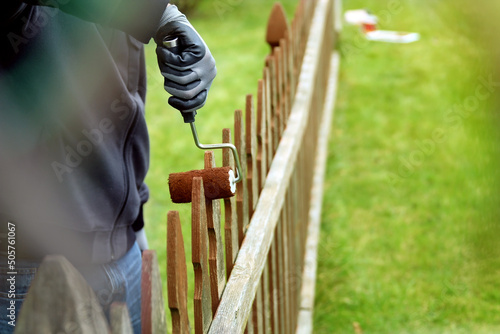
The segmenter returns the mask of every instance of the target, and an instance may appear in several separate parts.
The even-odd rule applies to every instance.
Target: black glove
[[[165,78],[164,87],[166,91],[172,95],[168,101],[171,106],[183,112],[194,111],[200,108],[205,104],[209,90],[216,73],[215,61],[205,43],[184,15],[178,9],[175,5],[169,5],[163,14],[155,39],[157,46],[156,50],[160,69],[162,74]],[[164,46],[164,40],[170,40],[176,37],[178,38],[178,47],[174,49],[170,49]]]

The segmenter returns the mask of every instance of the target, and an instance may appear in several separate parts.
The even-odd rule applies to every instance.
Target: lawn
[[[498,246],[499,226],[499,150],[497,100],[496,68],[490,65],[490,40],[495,34],[488,34],[488,16],[480,17],[471,14],[473,8],[465,0],[445,1],[345,0],[343,9],[368,8],[380,17],[380,28],[420,32],[421,40],[413,44],[401,45],[366,42],[355,27],[345,26],[338,47],[342,56],[338,98],[329,150],[318,266],[318,275],[314,321],[315,333],[355,333],[354,327],[366,333],[500,333],[500,250]],[[255,92],[268,48],[264,41],[266,23],[273,1],[203,0],[190,18],[209,46],[217,62],[218,75],[211,89],[208,102],[196,119],[201,142],[221,142],[221,128],[232,127],[233,110],[243,108],[246,94]],[[158,251],[163,280],[165,285],[166,213],[170,210],[180,210],[188,262],[190,262],[190,205],[173,205],[169,199],[167,180],[169,173],[203,168],[203,152],[195,147],[188,126],[184,125],[178,112],[169,107],[156,64],[154,44],[147,45],[148,83],[147,117],[151,135],[151,167],[147,180],[152,196],[146,208],[147,228],[151,247]],[[282,1],[289,17],[293,14],[297,0]],[[192,276],[192,265],[188,265],[188,275]]]
[[[339,47],[342,57],[339,93],[328,164],[321,237],[314,324],[316,333],[353,333],[355,327],[366,333],[500,333],[499,206],[499,164],[498,115],[495,109],[498,84],[487,83],[495,78],[488,56],[491,52],[473,21],[470,4],[429,1],[353,1],[344,2],[344,9],[368,8],[380,17],[380,28],[420,32],[421,40],[413,44],[401,45],[367,42],[355,27],[345,26]]]

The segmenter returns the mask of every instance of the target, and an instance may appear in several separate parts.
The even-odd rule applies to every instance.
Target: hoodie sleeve
[[[24,3],[35,5],[54,7],[84,20],[100,24],[123,31],[144,43],[148,43],[150,39],[154,36],[158,28],[159,21],[169,1],[170,0],[23,0]]]

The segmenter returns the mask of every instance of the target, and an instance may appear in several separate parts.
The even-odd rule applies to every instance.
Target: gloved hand
[[[205,104],[209,90],[216,73],[215,61],[208,48],[203,40],[184,15],[178,9],[175,5],[169,5],[163,14],[155,39],[157,46],[156,50],[160,69],[162,74],[165,78],[164,85],[166,91],[172,95],[168,100],[170,105],[182,112],[193,111],[200,108]],[[163,45],[164,39],[170,39],[178,37],[178,51],[174,52]]]

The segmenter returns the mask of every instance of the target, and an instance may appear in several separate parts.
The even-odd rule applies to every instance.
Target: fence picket
[[[190,328],[188,316],[187,301],[187,272],[185,251],[180,219],[178,211],[169,211],[167,217],[167,275],[168,303],[171,314],[172,324],[172,334],[181,334],[189,332]]]
[[[279,325],[277,291],[277,274],[278,270],[276,265],[275,248],[277,243],[273,242],[270,249],[268,253],[268,258],[269,282],[269,297],[271,320],[271,327],[273,333],[279,333]]]
[[[283,246],[281,230],[283,222],[283,216],[280,212],[280,217],[277,223],[275,231],[275,238],[276,248],[275,258],[277,269],[277,278],[276,287],[277,293],[278,315],[279,327],[280,333],[286,333],[286,322],[284,309],[285,307],[283,300],[284,283],[286,278],[283,266]]]
[[[203,179],[200,177],[194,177],[192,185],[192,258],[194,269],[195,278],[194,309],[195,334],[203,334],[208,331],[212,318],[211,290],[210,285],[210,280],[208,266],[208,258],[207,249],[208,245],[207,226],[206,203],[203,186]]]
[[[275,153],[276,152],[279,140],[279,125],[277,111],[277,80],[276,75],[275,56],[271,55],[266,58],[266,64],[269,70],[269,89],[270,107],[269,111],[270,115],[271,141],[271,161]]]
[[[280,107],[282,115],[281,127],[283,132],[286,127],[288,116],[288,97],[286,94],[286,90],[285,88],[287,83],[286,80],[286,75],[285,71],[286,67],[286,44],[283,37],[280,41],[279,49],[280,53],[278,60],[280,81],[279,92],[280,90]]]
[[[110,316],[111,334],[133,334],[133,330],[132,328],[128,310],[126,304],[122,302],[113,302],[110,308]]]
[[[220,200],[206,200],[206,210],[209,247],[209,262],[211,286],[212,313],[215,314],[218,306],[220,297],[222,294],[225,284],[224,247],[221,234],[221,213]],[[216,168],[214,152],[212,151],[206,151],[204,157],[205,169]]]
[[[146,334],[164,332],[166,331],[166,320],[163,300],[161,279],[156,251],[152,250],[144,250],[142,254],[142,265],[141,286],[142,290],[141,301],[141,315],[142,333]]]
[[[246,117],[246,138],[247,170],[247,179],[249,218],[250,219],[253,214],[254,209],[257,203],[259,192],[258,181],[257,156],[257,144],[256,121],[255,109],[252,95],[248,94],[246,97],[245,119]]]
[[[254,308],[253,312],[254,316],[254,328],[256,333],[260,333],[260,334],[264,333],[264,327],[265,323],[263,311],[263,307],[262,293],[263,293],[261,284],[259,284],[259,286],[254,303]],[[263,280],[263,277],[261,277],[261,280]]]
[[[237,184],[236,199],[237,197],[237,216],[238,222],[239,244],[240,246],[243,241],[244,236],[249,220],[248,193],[247,182],[243,181]],[[234,115],[235,119],[234,124],[234,129],[235,145],[238,151],[243,175],[246,175],[247,171],[246,146],[245,138],[245,127],[241,110],[236,110]]]
[[[266,106],[264,85],[265,83],[263,79],[258,80],[257,105],[257,130],[256,128],[257,136],[257,159],[256,157],[258,176],[258,191],[259,195],[264,186],[265,180],[267,173],[267,152],[266,137],[267,133],[266,114]]]
[[[266,167],[266,176],[270,168],[273,158],[274,154],[273,141],[273,135],[272,120],[271,111],[272,107],[271,105],[272,101],[271,90],[271,73],[270,69],[267,65],[264,69],[263,78],[264,76],[264,92],[265,100],[264,109],[266,122],[266,132],[265,136],[266,150],[267,155],[266,158],[267,162]]]
[[[239,243],[238,220],[236,214],[236,198],[234,197],[224,199],[225,233],[225,243],[226,265],[227,278],[229,279],[239,248]],[[223,149],[223,167],[231,167],[234,171],[234,159],[230,149]],[[231,143],[231,133],[230,129],[223,129],[223,143]]]
[[[262,279],[261,280],[260,287],[262,291],[262,298],[264,325],[264,333],[271,333],[272,331],[271,316],[270,295],[269,270],[269,266],[265,266],[263,273]]]

